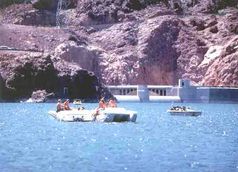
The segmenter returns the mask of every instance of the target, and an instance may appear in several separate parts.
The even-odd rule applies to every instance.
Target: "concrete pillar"
[[[182,102],[196,102],[197,100],[197,88],[193,86],[190,85],[190,81],[188,80],[184,80],[180,79],[179,82],[179,88],[178,86],[179,92],[179,96]]]
[[[147,85],[138,85],[137,92],[137,94],[141,102],[144,102],[149,101],[149,91]]]
[[[179,79],[179,87],[182,88],[180,87],[185,88],[187,88],[191,86],[190,84],[190,80],[184,79]]]
[[[63,96],[64,98],[68,98],[69,94],[68,96],[68,87],[64,87],[63,90]]]

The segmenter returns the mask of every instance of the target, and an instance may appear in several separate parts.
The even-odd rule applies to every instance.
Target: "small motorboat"
[[[129,110],[127,110],[124,108],[105,108],[103,111],[103,109],[98,111],[98,113],[96,113],[96,110],[92,110],[80,109],[81,110],[75,109],[62,111],[58,112],[54,111],[49,111],[48,113],[55,118],[60,121],[69,122],[76,122],[74,121],[87,122],[95,121],[102,122],[136,122],[137,114],[137,112]]]
[[[173,107],[166,111],[172,115],[188,116],[197,116],[201,115],[202,112],[200,111],[194,110],[189,107],[181,106],[173,106]]]
[[[81,100],[80,100],[77,99],[73,101],[73,104],[77,105],[81,105],[82,104]]]

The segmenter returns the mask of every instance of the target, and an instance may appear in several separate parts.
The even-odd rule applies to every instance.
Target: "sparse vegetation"
[[[1,0],[0,3],[0,8],[3,8],[13,4],[28,3],[32,1],[30,0]]]
[[[236,0],[218,0],[217,5],[217,10],[223,9],[227,7],[234,7],[238,8],[238,1]]]
[[[163,3],[168,4],[168,0],[140,0],[141,3],[145,5],[149,5],[158,3],[162,2]]]

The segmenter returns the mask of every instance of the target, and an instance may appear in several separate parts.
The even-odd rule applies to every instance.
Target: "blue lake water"
[[[48,110],[55,109],[55,104],[39,104],[9,103],[0,103],[0,172],[16,172],[20,171],[27,172],[58,171],[56,172],[75,171],[133,171],[137,172],[144,171],[204,171],[222,171],[227,172],[238,171],[238,105],[234,104],[184,104],[203,111],[202,116],[196,117],[171,116],[165,111],[172,105],[169,103],[120,103],[119,106],[138,111],[137,123],[95,123],[97,122],[83,123],[78,122],[70,123],[64,123],[56,120],[47,114]],[[95,108],[98,104],[84,104],[87,109]]]

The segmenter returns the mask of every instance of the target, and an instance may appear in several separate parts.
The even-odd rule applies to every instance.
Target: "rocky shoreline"
[[[11,101],[30,98],[36,90],[45,90],[47,94],[52,93],[55,98],[67,96],[72,99],[77,98],[89,100],[96,100],[102,96],[111,96],[104,85],[139,84],[155,84],[172,85],[176,84],[178,79],[190,79],[194,85],[215,86],[238,86],[238,2],[232,0],[226,1],[222,0],[208,1],[202,0],[198,2],[190,0],[185,1],[175,0],[158,1],[122,0],[72,0],[64,1],[61,10],[57,10],[59,0],[30,0],[26,3],[20,2],[17,4],[0,4],[0,34],[0,100]]]

